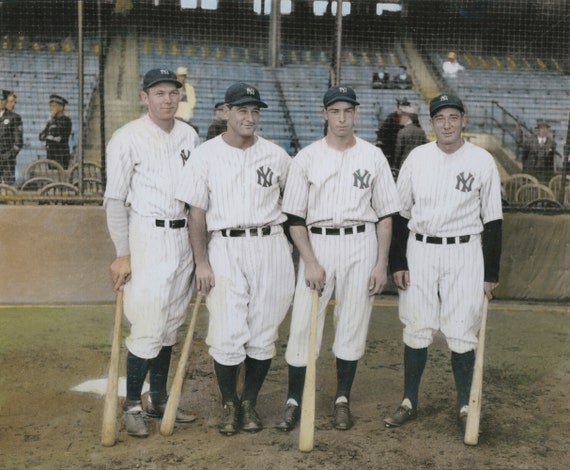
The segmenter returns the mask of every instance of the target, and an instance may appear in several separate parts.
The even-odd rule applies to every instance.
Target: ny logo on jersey
[[[369,188],[371,175],[368,171],[369,170],[364,170],[364,174],[360,169],[353,172],[354,180],[353,186],[360,189],[365,189]]]
[[[273,178],[274,174],[270,167],[265,168],[262,166],[257,169],[257,174],[258,178],[257,183],[258,184],[264,187],[270,187],[273,183]]]
[[[184,166],[190,156],[191,151],[182,149],[180,153],[183,163],[183,167]]]
[[[472,186],[474,181],[474,176],[470,173],[466,178],[464,172],[461,172],[461,173],[457,175],[457,183],[455,189],[459,190],[462,192],[469,192],[472,190]]]

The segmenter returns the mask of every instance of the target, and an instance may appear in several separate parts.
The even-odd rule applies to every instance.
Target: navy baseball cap
[[[64,98],[56,94],[51,94],[49,98],[49,103],[54,102],[55,102],[63,106],[66,106],[68,103],[68,101]]]
[[[261,108],[268,108],[268,105],[260,99],[260,94],[257,88],[242,82],[237,82],[232,85],[226,90],[225,97],[225,102],[230,106],[249,104],[257,105]]]
[[[329,88],[325,94],[323,100],[323,104],[325,108],[334,103],[340,101],[348,102],[355,105],[361,104],[356,100],[356,96],[355,91],[351,87],[345,86],[334,86]]]
[[[465,112],[464,106],[460,98],[452,94],[445,93],[441,93],[432,99],[430,103],[430,117],[433,117],[439,110],[450,107],[457,109],[463,113]]]
[[[159,69],[152,69],[146,73],[143,79],[143,89],[147,89],[159,83],[164,82],[169,82],[175,84],[177,88],[182,87],[182,83],[178,81],[175,73],[171,70],[167,68],[161,68]]]

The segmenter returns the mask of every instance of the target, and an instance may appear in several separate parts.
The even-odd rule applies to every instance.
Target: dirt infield
[[[356,425],[348,432],[333,430],[331,416],[335,381],[329,316],[323,348],[317,367],[318,381],[315,448],[310,454],[298,451],[298,430],[285,434],[273,428],[285,395],[287,369],[283,359],[289,318],[283,323],[277,353],[257,407],[267,428],[256,435],[242,433],[231,437],[220,436],[216,428],[220,405],[211,362],[204,343],[207,313],[201,310],[181,406],[199,416],[196,423],[176,427],[171,438],[159,435],[157,421],[151,427],[151,436],[142,440],[131,438],[121,429],[119,441],[112,449],[99,445],[103,400],[93,396],[68,392],[70,388],[86,380],[105,376],[108,365],[114,306],[0,307],[0,469],[289,469],[566,469],[570,448],[570,326],[568,305],[492,302],[489,313],[481,433],[478,447],[465,447],[454,418],[455,395],[448,350],[440,338],[432,345],[420,394],[419,419],[398,430],[384,429],[381,419],[396,408],[402,393],[402,344],[395,297],[380,296],[373,313],[366,354],[359,365],[351,402]],[[187,326],[180,331],[181,343]]]

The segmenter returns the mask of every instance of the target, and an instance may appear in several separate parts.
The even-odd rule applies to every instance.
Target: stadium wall
[[[114,296],[110,283],[109,266],[115,255],[113,246],[107,232],[104,209],[100,207],[44,206],[5,206],[0,206],[0,217],[3,222],[0,226],[0,256],[2,268],[0,272],[0,304],[52,304],[113,302]],[[496,293],[500,299],[539,300],[570,300],[570,214],[545,215],[518,213],[506,213],[505,218],[501,281]]]

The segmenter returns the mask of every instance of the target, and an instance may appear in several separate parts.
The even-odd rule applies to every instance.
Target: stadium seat
[[[45,159],[41,159],[32,162],[24,169],[24,176],[25,180],[41,176],[50,178],[55,181],[64,181],[65,179],[66,172],[62,165],[53,160]]]
[[[516,202],[516,194],[519,188],[526,184],[532,183],[539,184],[538,179],[532,175],[523,173],[510,175],[504,182],[503,185],[503,197],[511,203]]]
[[[547,186],[540,184],[532,183],[522,185],[516,192],[515,197],[515,202],[521,204],[526,204],[534,200],[541,199],[550,199],[556,201],[555,197],[551,190]]]
[[[20,191],[38,191],[45,186],[52,183],[56,182],[54,179],[46,176],[36,176],[38,177],[33,177],[26,180],[23,183],[20,187]]]
[[[524,206],[528,208],[551,209],[562,209],[563,207],[561,203],[556,200],[549,198],[540,198],[530,201]]]
[[[83,162],[83,176],[84,180],[87,178],[93,178],[101,180],[101,165],[93,162]],[[75,185],[79,180],[79,163],[74,163],[68,171],[67,182]]]

